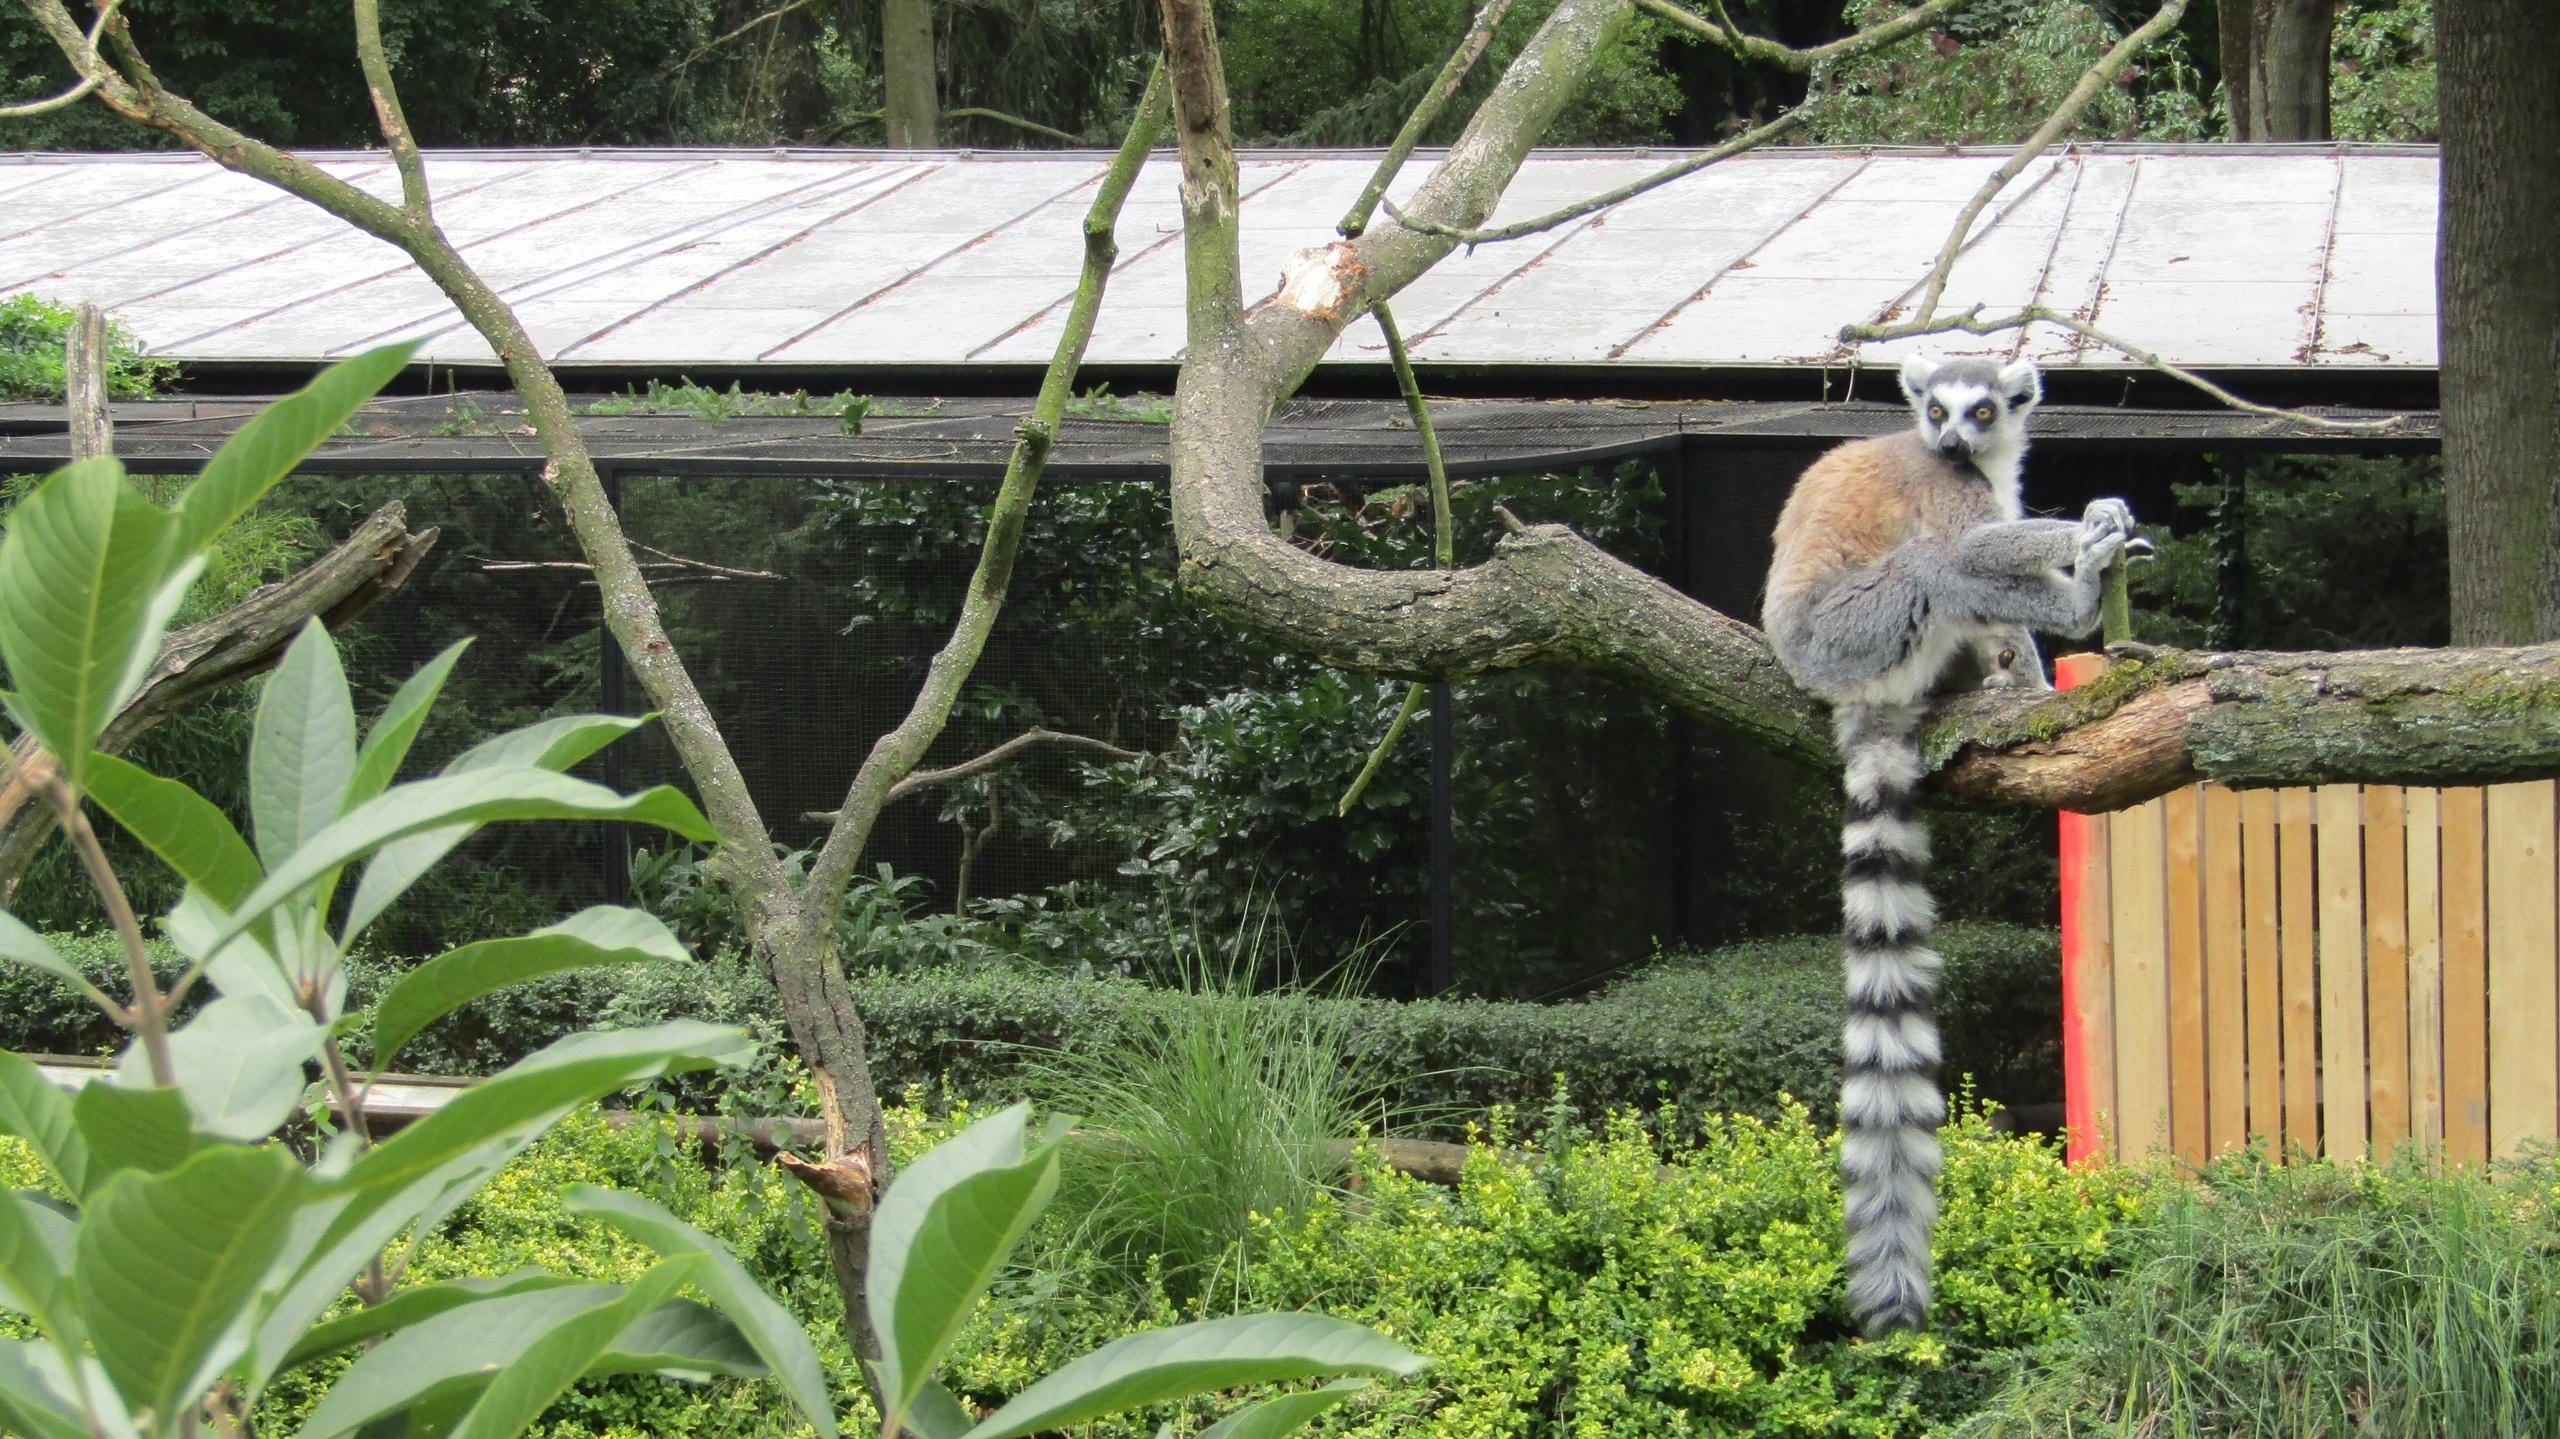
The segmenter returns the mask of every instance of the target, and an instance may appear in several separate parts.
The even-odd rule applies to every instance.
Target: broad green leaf
[[[704,1262],[691,1281],[742,1333],[824,1439],[833,1439],[837,1432],[833,1403],[816,1349],[794,1316],[766,1292],[718,1240],[679,1219],[659,1205],[634,1193],[578,1184],[563,1191],[564,1208],[570,1213],[598,1219],[664,1256],[697,1255]]]
[[[974,1415],[942,1384],[928,1380],[918,1391],[909,1406],[903,1422],[904,1431],[921,1439],[961,1439],[976,1422]]]
[[[450,776],[477,770],[525,766],[561,772],[646,723],[650,717],[584,716],[562,716],[492,738],[452,759],[442,772]],[[350,906],[340,939],[347,944],[456,845],[476,830],[477,824],[455,824],[432,829],[386,845],[368,863]]]
[[[1312,1313],[1294,1312],[1241,1316],[1143,1332],[1109,1344],[1035,1382],[969,1434],[966,1439],[1010,1439],[1046,1430],[1063,1430],[1101,1416],[1215,1391],[1280,1381],[1358,1373],[1410,1375],[1429,1365],[1427,1358],[1364,1326]]]
[[[30,1197],[0,1189],[0,1305],[33,1317],[46,1332],[68,1344],[78,1345],[82,1335],[78,1312],[66,1285],[72,1255],[66,1252],[77,1234],[70,1221]]]
[[[313,1328],[280,1360],[279,1371],[376,1337],[402,1330],[449,1310],[493,1298],[573,1285],[580,1282],[530,1267],[504,1276],[465,1279],[399,1288],[379,1304],[357,1309]]]
[[[0,1432],[36,1439],[96,1439],[80,1408],[44,1371],[59,1368],[59,1358],[42,1340],[0,1340]]]
[[[435,1169],[389,1191],[363,1195],[327,1193],[298,1213],[277,1272],[286,1277],[258,1323],[255,1341],[242,1363],[243,1389],[254,1400],[273,1373],[279,1358],[291,1352],[369,1263],[408,1230],[428,1232],[533,1142],[540,1129],[528,1125],[503,1138],[474,1146]]]
[[[603,786],[540,769],[521,767],[443,776],[396,786],[307,838],[294,854],[278,862],[257,889],[240,903],[213,941],[223,944],[278,905],[352,861],[391,841],[448,824],[534,819],[618,819],[656,825],[693,839],[711,839],[716,834],[688,798],[664,785],[626,798]]]
[[[653,1374],[701,1382],[720,1377],[762,1377],[769,1368],[736,1324],[715,1310],[687,1299],[671,1299],[642,1314],[612,1340],[606,1351],[588,1364],[580,1378],[597,1378],[623,1374]]]
[[[72,1101],[72,1112],[88,1152],[85,1199],[100,1189],[115,1172],[128,1168],[153,1173],[177,1169],[196,1151],[199,1141],[192,1128],[190,1110],[184,1097],[176,1088],[129,1088],[100,1079],[82,1087]]]
[[[868,1299],[874,1331],[879,1337],[886,1406],[900,1420],[958,1336],[1003,1261],[1055,1192],[1062,1122],[1026,1151],[1024,1132],[1030,1106],[1017,1103],[925,1154],[888,1189],[873,1217]]]
[[[81,1225],[74,1275],[94,1352],[130,1408],[158,1431],[167,1431],[247,1343],[252,1303],[271,1264],[284,1245],[294,1212],[310,1193],[310,1181],[290,1153],[279,1147],[217,1145],[165,1174],[117,1173],[93,1199]]]
[[[479,942],[443,954],[406,973],[377,1004],[373,1021],[375,1070],[382,1070],[414,1035],[460,1005],[507,986],[562,971],[650,961],[688,962],[691,956],[664,923],[644,910],[596,905],[562,922],[519,937]]]
[[[645,1028],[573,1034],[466,1090],[362,1156],[337,1186],[360,1196],[387,1192],[434,1171],[478,1145],[526,1126],[545,1127],[578,1105],[662,1074],[746,1063],[754,1054],[753,1042],[741,1029],[682,1020]]]
[[[88,795],[172,868],[184,881],[202,890],[216,905],[228,909],[253,890],[265,872],[256,855],[221,810],[182,782],[156,776],[120,758],[101,754],[92,757],[86,781]]]
[[[85,978],[77,968],[58,954],[39,934],[5,911],[0,911],[0,958],[79,982]]]
[[[473,641],[466,637],[445,649],[405,681],[367,733],[346,796],[346,808],[356,806],[382,793],[393,781],[456,662]]]
[[[452,1209],[548,1127],[578,1105],[663,1073],[748,1062],[755,1050],[743,1030],[679,1020],[652,1028],[570,1036],[474,1087],[364,1155],[331,1187],[338,1197],[311,1233],[298,1235],[290,1278],[262,1321],[250,1366],[250,1389],[256,1389],[366,1263],[413,1221]]]
[[[182,956],[204,965],[208,979],[225,995],[263,995],[285,1009],[299,1008],[301,1001],[293,980],[286,975],[274,952],[257,932],[240,934],[214,953],[210,944],[228,920],[227,913],[208,899],[203,891],[190,884],[163,921],[163,933]],[[284,937],[289,940],[297,937],[287,928]],[[280,927],[269,925],[270,935]]]
[[[62,765],[66,780],[81,785],[92,744],[121,704],[130,681],[157,651],[164,583],[170,576],[171,517],[127,484],[120,463],[103,458],[81,461],[56,472],[15,508],[0,548],[0,656],[15,686],[12,710]]]
[[[1317,1389],[1284,1394],[1262,1401],[1221,1420],[1200,1434],[1197,1439],[1275,1439],[1292,1432],[1339,1403],[1372,1386],[1369,1380],[1356,1378],[1336,1381]]]
[[[358,745],[352,699],[334,642],[317,617],[308,621],[264,686],[256,714],[249,759],[250,805],[257,851],[268,867],[276,866],[340,817],[355,768]]]
[[[561,1325],[611,1308],[627,1296],[618,1285],[579,1283],[482,1299],[425,1318],[390,1335],[351,1364],[304,1421],[298,1439],[330,1439],[440,1395],[480,1390],[505,1365]]]
[[[656,716],[573,715],[556,717],[491,738],[455,757],[444,769],[445,774],[526,766],[562,772],[596,753],[616,739],[642,728]]]
[[[319,1056],[328,1031],[299,1009],[287,1009],[266,994],[224,994],[201,1009],[189,1023],[168,1037],[179,1086],[198,1132],[219,1138],[249,1143],[268,1137],[291,1115],[305,1089],[304,1063]],[[145,1089],[152,1081],[140,1043],[130,1045],[118,1069],[119,1088]]]
[[[174,540],[179,554],[208,551],[223,530],[238,519],[405,366],[417,342],[381,347],[329,367],[302,390],[269,405],[232,435],[178,498]]]
[[[570,1319],[533,1340],[492,1379],[487,1390],[452,1433],[452,1439],[513,1439],[610,1350],[619,1336],[674,1295],[701,1264],[698,1258],[688,1256],[662,1260],[639,1278],[615,1302]]]
[[[0,1049],[0,1132],[26,1142],[65,1192],[75,1196],[85,1193],[90,1165],[88,1147],[77,1126],[72,1099],[31,1062],[10,1051]]]

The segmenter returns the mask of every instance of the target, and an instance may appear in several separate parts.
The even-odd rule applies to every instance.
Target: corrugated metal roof
[[[544,353],[563,366],[1020,366],[1048,359],[1080,259],[1079,223],[1108,157],[1087,153],[786,151],[439,152],[428,159],[443,229],[512,303]],[[1985,213],[1947,291],[1947,309],[2041,301],[2157,349],[2176,363],[2219,370],[2425,371],[2435,365],[2433,254],[2437,183],[2433,150],[2409,147],[2099,146],[2038,160]],[[1455,254],[1399,297],[1398,312],[1421,362],[1487,366],[1624,365],[1681,369],[1841,364],[1836,329],[1907,306],[1956,215],[2004,152],[1789,149],[1747,154],[1543,235]],[[190,155],[0,155],[0,289],[106,304],[154,351],[185,361],[311,362],[414,336],[437,363],[487,364],[490,351],[400,252],[298,201]],[[1131,193],[1119,228],[1122,256],[1088,353],[1094,364],[1168,364],[1183,344],[1177,171],[1162,152]],[[1273,287],[1290,252],[1323,242],[1376,161],[1362,152],[1251,152],[1242,157],[1244,273]],[[1531,157],[1495,221],[1526,219],[1650,173],[1676,152],[1550,152]],[[2123,358],[2042,330],[2025,347],[2047,366],[2122,367]],[[396,177],[381,155],[310,156],[353,185],[396,199]],[[1331,352],[1335,362],[1382,363],[1375,327],[1355,324]],[[1410,194],[1438,156],[1412,161],[1391,194]],[[1941,337],[1942,350],[2015,344]]]

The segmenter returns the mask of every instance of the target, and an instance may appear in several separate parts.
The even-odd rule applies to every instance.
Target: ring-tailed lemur
[[[1930,1004],[1940,960],[1926,945],[1935,911],[1925,886],[1929,843],[1913,797],[1923,769],[1916,736],[1929,694],[1963,686],[2048,687],[2030,630],[2085,635],[2097,621],[2102,570],[2126,547],[2133,519],[2121,499],[2094,501],[2079,522],[2022,518],[2019,491],[2027,415],[2042,396],[2034,364],[1913,357],[1900,372],[1917,424],[1908,431],[1833,448],[1802,475],[1781,514],[1763,614],[1776,655],[1799,684],[1831,704],[1845,773],[1843,897],[1847,995],[1842,1166],[1849,1306],[1869,1333],[1921,1322],[1927,1309],[1939,1150],[1933,1133],[1946,1114],[1935,1074],[1941,1047]]]

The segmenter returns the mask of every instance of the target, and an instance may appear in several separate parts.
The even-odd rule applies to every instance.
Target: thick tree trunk
[[[2330,43],[2334,19],[2334,0],[2256,0],[2255,32],[2250,45],[2253,74],[2250,139],[2272,141],[2309,141],[2329,138]]]
[[[882,0],[883,96],[886,145],[894,149],[929,148],[937,144],[938,110],[936,59],[933,39],[931,0]]]
[[[2255,140],[2253,99],[2255,87],[2254,55],[2258,0],[2218,0],[2219,63],[2230,126],[2230,138],[2236,141]]]
[[[2554,417],[2560,406],[2554,336],[2560,332],[2560,30],[2546,0],[2438,0],[2436,11],[2441,141],[2438,300],[2444,475],[2448,511],[2453,639],[2459,644],[2513,644],[2560,637],[2560,583],[2554,488],[2560,460]]]

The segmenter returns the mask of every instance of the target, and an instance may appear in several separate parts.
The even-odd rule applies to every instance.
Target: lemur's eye
[[[1943,421],[1947,416],[1947,412],[1943,406],[1933,402],[1927,408],[1928,417],[1933,421]]]
[[[2001,668],[2005,669],[2014,664],[2018,657],[2017,652],[2014,648],[2007,648],[2000,652],[1998,663]]]
[[[1994,412],[1992,407],[1988,403],[1977,406],[1973,412],[1973,418],[1980,422],[1987,422],[1992,419]]]

